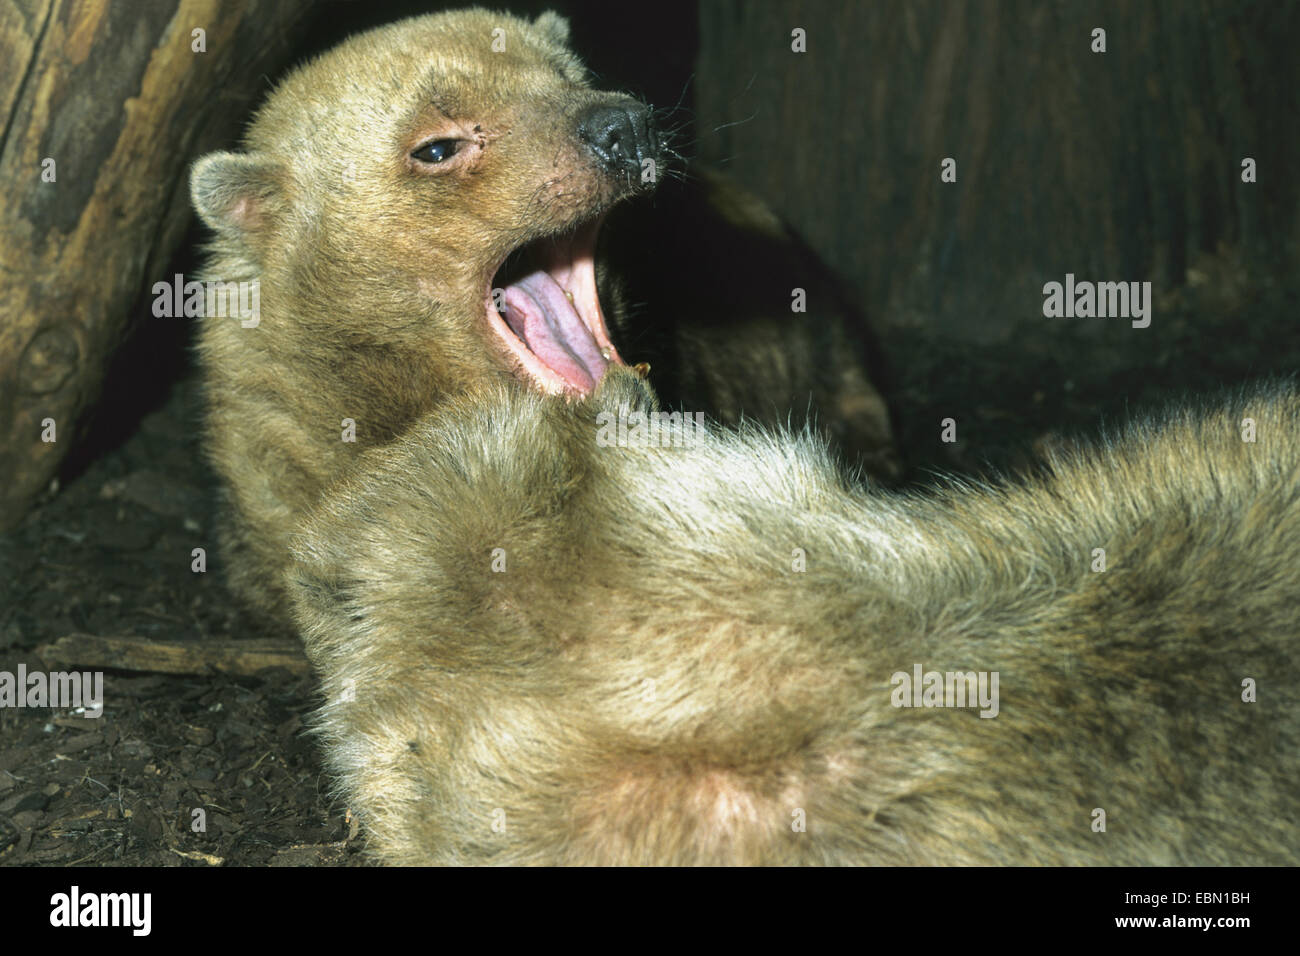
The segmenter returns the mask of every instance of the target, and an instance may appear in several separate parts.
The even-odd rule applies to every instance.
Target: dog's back
[[[1059,455],[1044,476],[1005,486],[954,486],[923,497],[851,487],[811,438],[695,431],[689,447],[643,447],[615,426],[621,411],[654,404],[640,381],[618,369],[589,401],[575,406],[504,390],[488,404],[461,403],[428,420],[327,501],[302,536],[293,587],[299,621],[328,696],[320,720],[330,762],[380,857],[390,862],[1292,864],[1300,853],[1300,674],[1295,655],[1300,588],[1300,399],[1288,388],[1253,391],[1207,411],[1179,411],[1092,447]]]

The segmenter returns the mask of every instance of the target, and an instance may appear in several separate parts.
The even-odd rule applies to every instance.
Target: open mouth
[[[486,307],[488,326],[502,341],[515,364],[514,373],[549,394],[585,395],[595,388],[611,364],[625,364],[611,342],[597,294],[594,257],[596,236],[600,225],[599,218],[570,233],[529,243],[514,251],[497,270],[489,287]],[[499,313],[493,291],[499,289],[504,291]]]

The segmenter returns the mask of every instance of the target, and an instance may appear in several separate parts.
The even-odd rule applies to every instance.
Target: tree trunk
[[[187,172],[192,158],[233,138],[251,102],[266,88],[265,76],[291,53],[287,32],[311,5],[304,0],[133,0],[129,3],[22,0],[0,6],[0,109],[4,118],[0,155],[0,361],[0,531],[16,524],[76,441],[88,408],[97,400],[107,362],[128,331],[131,305],[157,280],[182,237],[189,215]]]

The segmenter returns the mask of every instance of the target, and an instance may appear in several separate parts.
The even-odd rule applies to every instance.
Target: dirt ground
[[[103,716],[97,719],[46,709],[0,709],[0,864],[169,865],[341,863],[358,857],[341,809],[326,799],[315,751],[302,733],[303,714],[312,706],[310,678],[275,668],[250,679],[106,673]],[[13,673],[19,663],[47,671],[35,648],[65,634],[133,635],[200,642],[215,637],[260,637],[256,624],[242,617],[223,586],[217,568],[200,575],[190,570],[192,547],[211,547],[213,477],[201,460],[195,437],[197,398],[192,376],[174,382],[165,402],[135,422],[128,438],[52,492],[0,549],[0,669]],[[191,813],[197,807],[206,812],[206,832],[192,832]]]
[[[0,865],[359,865],[364,837],[351,833],[344,806],[333,800],[304,723],[314,703],[311,677],[277,668],[246,678],[106,673],[104,715],[97,719],[48,709],[0,708]],[[198,393],[188,353],[190,329],[172,320],[148,320],[111,377],[99,424],[69,471],[14,533],[0,540],[0,670],[49,669],[37,649],[65,635],[131,636],[190,641],[268,636],[240,613],[224,587],[212,533],[214,480],[197,447]],[[924,483],[934,471],[973,473],[1014,469],[1033,459],[1035,443],[1122,421],[1130,409],[1294,370],[1300,362],[1300,281],[1279,285],[1250,276],[1227,256],[1199,265],[1190,285],[1159,301],[1151,329],[1133,331],[1124,323],[1027,317],[1002,339],[981,345],[937,337],[921,322],[890,321],[879,329],[892,371],[888,385],[913,483]],[[961,439],[955,447],[938,442],[940,419],[957,418]],[[191,549],[209,548],[208,572],[191,571]],[[196,809],[207,815],[204,830],[192,827]]]

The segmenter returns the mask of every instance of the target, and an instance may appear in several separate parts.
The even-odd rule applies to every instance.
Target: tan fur
[[[595,412],[654,403],[642,382],[619,370],[587,402],[573,406],[504,389],[449,405],[392,447],[370,454],[364,471],[332,494],[301,536],[292,592],[309,652],[324,679],[320,726],[328,758],[379,859],[393,863],[1290,864],[1300,857],[1300,398],[1288,388],[1252,391],[1204,411],[1180,410],[1054,460],[1045,476],[997,486],[952,485],[921,497],[852,487],[811,437],[710,431],[691,448],[599,447]],[[891,674],[924,669],[1000,672],[1000,713],[984,719],[973,709],[892,707]],[[1258,703],[1242,702],[1244,679],[1258,682]],[[1258,440],[1242,441],[1242,419],[1254,419]],[[1106,832],[1092,831],[1094,808],[1106,810]],[[792,570],[794,549],[807,552],[806,572]],[[1093,571],[1095,548],[1106,549],[1106,571]],[[505,571],[493,571],[494,549],[504,549]]]

